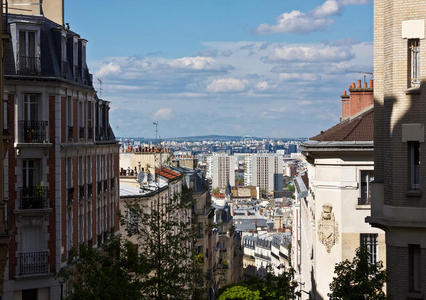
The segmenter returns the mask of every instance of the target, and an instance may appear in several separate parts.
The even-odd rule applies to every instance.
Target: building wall
[[[426,153],[424,146],[424,131],[426,108],[426,87],[424,83],[426,79],[426,73],[423,68],[426,64],[426,41],[423,35],[426,27],[421,25],[409,31],[411,38],[419,38],[420,54],[420,78],[421,84],[418,89],[409,89],[408,78],[410,62],[407,36],[403,36],[403,22],[410,20],[425,20],[426,10],[426,5],[425,1],[407,0],[375,0],[374,66],[375,86],[374,94],[375,102],[375,178],[373,194],[372,216],[369,220],[373,225],[382,228],[386,231],[386,243],[388,255],[388,268],[394,274],[387,286],[388,293],[396,299],[409,299],[406,297],[418,297],[426,292],[424,283],[418,293],[409,292],[408,266],[409,262],[408,245],[412,244],[421,246],[420,279],[422,283],[426,282],[424,254],[426,250],[426,224],[425,220],[426,210],[425,193],[422,191],[426,185],[426,168],[425,164],[420,164],[420,189],[412,191],[410,183],[409,157],[407,141],[420,141],[420,161],[426,160]],[[402,130],[408,126],[415,126],[408,130]]]

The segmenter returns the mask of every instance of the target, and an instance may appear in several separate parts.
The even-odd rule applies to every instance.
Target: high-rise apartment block
[[[100,243],[110,234],[117,232],[119,228],[118,210],[119,198],[118,191],[119,147],[109,124],[109,102],[98,98],[92,83],[92,77],[86,64],[86,40],[63,25],[63,1],[46,0],[42,2],[35,1],[24,7],[36,5],[33,11],[25,9],[26,15],[9,14],[7,24],[11,39],[5,54],[5,76],[4,105],[8,110],[7,129],[12,137],[5,160],[5,193],[8,203],[7,217],[10,236],[8,263],[6,268],[3,299],[60,299],[64,289],[54,275],[65,266],[72,249],[76,249],[82,243],[95,245]],[[20,1],[10,1],[11,6]],[[45,17],[43,11],[50,12]],[[58,8],[56,15],[53,6]]]
[[[374,92],[375,105],[374,128],[375,165],[372,201],[372,216],[366,219],[373,225],[386,231],[387,267],[390,273],[390,279],[387,285],[388,294],[394,299],[424,299],[426,292],[426,211],[426,164],[421,164],[426,158],[425,144],[426,104],[426,68],[426,45],[425,34],[426,2],[415,0],[375,0],[374,66],[375,87]]]
[[[273,154],[253,154],[245,157],[245,166],[244,181],[245,185],[250,186],[256,186],[263,190],[267,192],[279,191],[283,191],[283,158],[281,155]]]
[[[208,168],[209,172],[208,176],[212,179],[212,188],[225,188],[229,182],[230,186],[235,186],[235,171],[237,167],[237,157],[224,154],[215,154],[207,158],[208,164]]]

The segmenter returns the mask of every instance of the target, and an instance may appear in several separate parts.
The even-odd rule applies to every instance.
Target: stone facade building
[[[118,205],[119,146],[109,124],[109,102],[98,98],[86,62],[86,41],[63,24],[63,1],[48,0],[41,2],[32,10],[25,10],[26,15],[9,14],[7,24],[11,39],[6,50],[4,101],[8,111],[7,128],[12,137],[5,160],[5,195],[8,202],[7,218],[10,235],[9,254],[4,283],[3,299],[59,299],[65,289],[53,275],[67,264],[69,253],[83,243],[99,244],[110,234],[119,230]],[[20,1],[10,1],[12,5]],[[43,8],[49,13],[45,16]]]
[[[356,249],[362,245],[366,246],[370,254],[370,262],[382,261],[386,264],[385,241],[385,236],[382,230],[374,228],[365,222],[365,218],[370,215],[371,197],[371,183],[374,178],[374,170],[373,121],[374,117],[372,84],[361,86],[360,80],[357,85],[351,85],[349,95],[345,92],[342,98],[342,121],[338,124],[307,141],[302,144],[302,152],[308,164],[308,171],[295,179],[296,195],[293,217],[293,232],[292,255],[293,263],[298,279],[301,283],[302,299],[328,299],[329,286],[334,276],[334,269],[336,264],[347,259],[351,261],[354,257]]]
[[[423,191],[426,186],[426,165],[420,163],[426,159],[425,143],[426,89],[425,81],[426,49],[425,31],[426,2],[414,0],[375,0],[374,68],[375,84],[374,94],[375,102],[374,133],[375,155],[374,159],[375,169],[375,177],[373,187],[372,215],[368,220],[372,225],[383,229],[386,233],[387,263],[391,276],[387,286],[388,294],[395,299],[424,299],[426,291],[426,196]]]

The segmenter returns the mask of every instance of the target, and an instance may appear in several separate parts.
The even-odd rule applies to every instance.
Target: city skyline
[[[365,0],[347,0],[305,1],[301,3],[290,3],[272,0],[266,7],[262,1],[232,1],[198,2],[189,0],[178,3],[167,1],[122,1],[102,6],[81,1],[66,2],[65,21],[70,23],[71,30],[79,32],[92,42],[88,50],[89,66],[94,74],[96,87],[99,91],[98,78],[103,81],[102,96],[111,101],[111,122],[116,136],[154,136],[152,121],[160,120],[160,133],[161,137],[192,136],[216,134],[285,137],[313,136],[337,122],[340,114],[340,96],[349,83],[364,78],[364,74],[351,71],[372,72],[372,2]],[[93,16],[85,15],[94,11],[106,17],[93,21]],[[100,33],[110,31],[108,40]],[[360,14],[364,22],[358,22]]]

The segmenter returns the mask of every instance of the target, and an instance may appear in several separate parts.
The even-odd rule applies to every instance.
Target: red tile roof
[[[161,176],[169,180],[173,180],[179,177],[180,175],[180,174],[169,169],[164,167],[159,168],[161,169],[156,168],[155,173],[156,171],[156,174]]]
[[[309,140],[320,141],[374,141],[374,109],[372,108],[367,111],[351,119],[342,122],[332,127],[327,130],[322,132],[318,135],[311,138]]]

